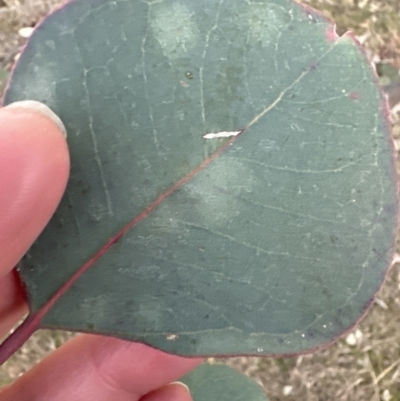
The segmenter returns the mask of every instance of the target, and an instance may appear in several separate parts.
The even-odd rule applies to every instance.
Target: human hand
[[[69,157],[67,144],[60,126],[43,109],[39,110],[16,103],[0,110],[0,338],[6,335],[12,327],[28,310],[23,290],[13,268],[18,262],[48,222],[55,210],[65,189],[69,171]],[[178,383],[171,383],[201,363],[201,359],[188,359],[163,353],[144,345],[102,336],[82,334],[69,341],[20,378],[15,383],[0,390],[0,401],[115,401],[190,401],[191,397],[186,387]]]

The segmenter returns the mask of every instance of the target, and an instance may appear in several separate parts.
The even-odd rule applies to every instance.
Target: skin
[[[6,335],[13,326],[28,310],[22,287],[13,268],[21,258],[46,225],[54,212],[64,192],[69,172],[69,156],[67,143],[59,127],[48,117],[34,109],[6,107],[0,110],[0,295],[0,338]],[[192,401],[188,389],[180,383],[172,383],[201,363],[201,359],[189,359],[167,354],[144,345],[102,336],[82,334],[62,346],[11,385],[0,389],[0,401],[92,401],[139,401]]]

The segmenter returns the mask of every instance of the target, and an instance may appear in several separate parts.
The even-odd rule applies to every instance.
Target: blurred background
[[[275,359],[261,358],[233,358],[222,360],[209,360],[210,363],[226,363],[246,373],[262,385],[271,401],[400,401],[400,256],[397,255],[388,275],[387,279],[367,317],[350,333],[330,347],[311,355]],[[303,0],[335,21],[339,36],[350,29],[365,47],[371,62],[375,65],[384,89],[388,94],[392,111],[393,131],[396,150],[400,150],[400,41],[400,0]],[[57,0],[0,0],[0,91],[2,91],[11,67],[17,59],[26,40],[32,32],[32,28],[49,12],[63,2]],[[67,332],[42,330],[32,336],[19,352],[0,368],[0,386],[10,383],[49,353],[75,334]]]

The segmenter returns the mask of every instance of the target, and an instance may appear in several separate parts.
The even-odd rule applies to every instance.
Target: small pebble
[[[31,35],[34,29],[35,28],[29,27],[22,27],[24,28],[20,28],[18,32],[19,36],[23,38],[29,38]]]
[[[287,385],[285,386],[284,386],[282,390],[283,394],[283,395],[287,396],[290,395],[293,389],[293,386]]]

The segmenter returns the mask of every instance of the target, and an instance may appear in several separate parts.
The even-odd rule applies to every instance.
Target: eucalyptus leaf
[[[26,288],[32,314],[27,324],[110,335],[145,343],[165,351],[189,356],[245,354],[278,355],[308,351],[329,343],[351,327],[363,316],[381,285],[394,251],[398,204],[394,155],[385,101],[369,62],[350,34],[337,38],[332,23],[315,11],[288,0],[147,0],[74,0],[48,17],[33,33],[14,70],[4,104],[26,99],[42,101],[58,114],[67,127],[72,163],[70,181],[64,198],[53,219],[18,268]]]
[[[216,364],[203,364],[190,373],[186,375],[180,380],[188,386],[192,395],[193,401],[269,401],[262,388],[252,380],[228,366]]]

